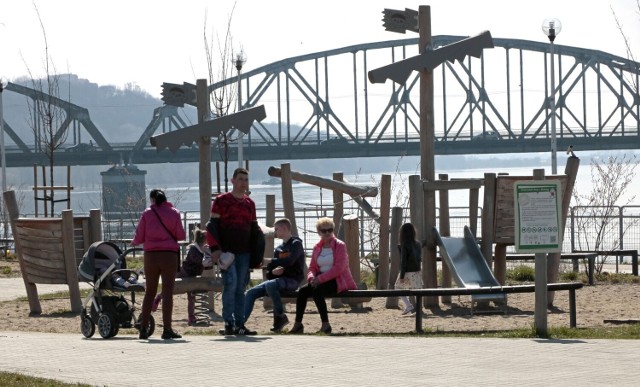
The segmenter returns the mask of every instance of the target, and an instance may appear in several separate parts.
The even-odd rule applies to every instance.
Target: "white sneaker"
[[[412,307],[408,308],[407,308],[402,312],[402,316],[407,316],[412,314],[415,313],[415,309]]]

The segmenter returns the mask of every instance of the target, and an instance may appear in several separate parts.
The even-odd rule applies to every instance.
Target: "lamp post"
[[[560,32],[562,27],[561,23],[558,19],[553,18],[543,20],[542,28],[543,32],[548,36],[550,43],[550,55],[551,59],[550,63],[551,81],[551,141],[552,167],[552,174],[557,175],[557,150],[556,127],[556,104],[555,91],[554,50],[554,42],[555,38]]]
[[[0,155],[1,162],[2,194],[0,194],[0,205],[3,205],[4,198],[4,194],[7,190],[6,175],[6,156],[5,152],[4,131],[3,101],[2,99],[3,91],[8,83],[4,79],[0,79],[0,147],[1,157]],[[2,237],[7,239],[8,235],[7,213],[3,218],[3,233]],[[3,249],[3,255],[6,256],[6,250]]]
[[[240,111],[242,106],[241,99],[241,71],[243,66],[246,62],[246,58],[242,49],[236,56],[234,63],[237,70],[237,95],[238,105],[237,110]],[[241,168],[243,167],[243,133],[239,132],[238,137],[238,167]]]
[[[2,189],[3,194],[7,190],[6,177],[6,156],[5,152],[4,129],[3,106],[3,102],[2,98],[3,92],[7,84],[4,80],[0,80],[0,149],[1,155]]]

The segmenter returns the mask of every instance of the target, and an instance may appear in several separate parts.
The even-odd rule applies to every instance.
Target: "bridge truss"
[[[370,84],[367,79],[367,71],[419,53],[416,38],[357,45],[285,59],[244,73],[240,77],[244,108],[265,105],[268,119],[256,124],[244,140],[244,158],[254,160],[391,156],[419,154],[419,77],[416,72],[403,87],[392,83]],[[434,71],[434,89],[436,154],[537,152],[549,150],[552,97],[549,48],[548,43],[494,38],[495,48],[484,51],[482,58],[467,58],[461,63],[446,62]],[[559,150],[571,144],[577,150],[636,149],[640,144],[640,97],[637,90],[640,80],[640,63],[599,51],[555,45],[557,138]],[[186,126],[177,109],[169,106],[158,107],[136,143],[114,146],[106,142],[90,119],[86,109],[70,104],[60,104],[68,116],[60,131],[72,125],[85,129],[100,148],[89,155],[64,153],[58,160],[62,163],[98,164],[119,159],[137,163],[178,162],[197,161],[197,150],[184,147],[174,154],[150,149],[148,140],[160,127],[164,131]],[[18,146],[7,153],[9,166],[31,165],[37,154],[6,124],[7,132]],[[466,38],[459,36],[435,36],[432,40],[434,49]],[[5,89],[38,99],[37,93],[10,85]],[[226,80],[210,85],[211,91],[237,81]],[[211,159],[220,160],[220,154],[214,149]]]

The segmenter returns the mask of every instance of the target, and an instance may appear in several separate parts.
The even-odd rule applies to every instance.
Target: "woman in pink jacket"
[[[350,271],[346,246],[343,242],[334,236],[334,224],[332,219],[324,217],[318,220],[316,224],[316,229],[320,236],[320,240],[314,247],[307,277],[308,283],[299,289],[296,304],[296,314],[295,323],[289,333],[304,333],[304,327],[302,323],[308,297],[312,297],[320,315],[322,326],[319,332],[330,334],[332,329],[328,319],[328,315],[325,297],[335,295],[344,291],[356,289],[356,285]]]
[[[153,302],[157,292],[160,277],[162,278],[163,312],[163,327],[162,340],[181,338],[179,334],[172,329],[173,292],[178,265],[180,248],[178,241],[185,239],[186,235],[181,221],[180,212],[168,201],[163,191],[158,189],[153,189],[150,193],[151,205],[143,213],[138,224],[134,238],[131,243],[134,246],[143,245],[144,253],[144,272],[146,280],[146,289],[140,317],[141,321],[139,339],[149,339],[148,326]]]

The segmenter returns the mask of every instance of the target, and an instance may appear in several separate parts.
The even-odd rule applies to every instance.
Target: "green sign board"
[[[535,180],[526,180],[514,182],[515,230],[515,248],[518,253],[544,253],[561,252],[563,232],[561,221],[561,186],[559,181]]]

